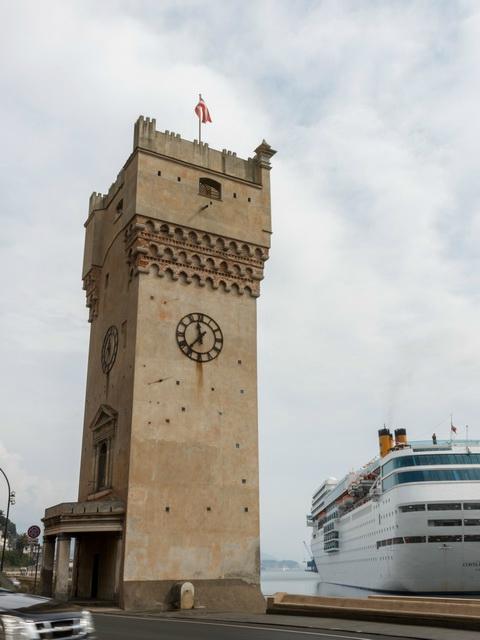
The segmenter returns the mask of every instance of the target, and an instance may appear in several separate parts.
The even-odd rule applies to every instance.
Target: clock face
[[[103,373],[108,373],[112,368],[116,358],[118,346],[118,331],[115,325],[110,326],[105,335],[102,347],[101,360]]]
[[[177,326],[176,333],[177,344],[183,353],[193,360],[201,363],[208,362],[216,358],[219,354],[223,346],[223,337],[221,329],[213,319],[202,313],[196,312],[187,315],[181,319]]]

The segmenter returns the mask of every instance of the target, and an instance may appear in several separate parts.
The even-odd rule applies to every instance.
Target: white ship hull
[[[325,535],[329,539],[323,528],[314,528],[311,547],[321,580],[328,583],[388,592],[405,592],[441,594],[480,593],[480,509],[471,508],[480,505],[480,481],[427,482],[398,485],[358,506],[344,515],[335,519],[335,529],[338,533],[338,550],[324,550]],[[422,511],[403,512],[405,505],[426,506]],[[443,509],[450,504],[456,509]]]

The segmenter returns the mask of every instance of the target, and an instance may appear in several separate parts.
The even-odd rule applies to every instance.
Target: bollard
[[[174,608],[179,609],[194,609],[194,587],[192,583],[188,582],[184,582],[182,583],[178,583],[174,585],[173,592],[172,604]]]

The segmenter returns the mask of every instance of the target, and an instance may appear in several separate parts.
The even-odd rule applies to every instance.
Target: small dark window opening
[[[108,288],[109,280],[109,274],[108,272],[105,276],[105,288]]]
[[[246,512],[248,512],[248,507],[245,507],[244,510]]]
[[[159,169],[157,172],[158,177],[159,176],[161,176],[161,172]]]
[[[461,507],[462,508],[460,503],[430,503],[432,504],[427,504],[427,509],[428,511],[441,510],[441,511],[446,510],[461,510]]]
[[[233,195],[233,199],[234,197],[236,200],[237,196],[237,195],[234,191]]]
[[[166,512],[169,512],[170,511],[170,507],[168,506],[166,506],[165,509]]]
[[[180,182],[181,181],[181,177],[177,177],[177,181]]]
[[[116,209],[117,214],[120,215],[123,213],[123,197],[118,203]]]
[[[251,202],[251,197],[248,197],[248,202]]]
[[[97,490],[100,490],[106,487],[107,465],[107,443],[103,442],[100,446],[98,456],[98,461],[97,484]]]
[[[199,183],[199,194],[208,198],[220,200],[221,198],[221,184],[218,182],[208,178],[200,178]]]

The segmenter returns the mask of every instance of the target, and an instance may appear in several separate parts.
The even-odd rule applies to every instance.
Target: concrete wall
[[[112,497],[119,497],[126,501],[127,494],[131,415],[132,410],[138,287],[138,279],[131,279],[125,253],[124,232],[128,216],[135,208],[136,162],[132,162],[126,172],[125,185],[105,210],[96,210],[87,221],[86,243],[100,247],[96,258],[98,266],[95,277],[96,312],[91,325],[80,475],[79,492],[79,501],[85,501],[95,493],[94,483],[95,465],[91,424],[101,404],[107,404],[119,413],[112,453]],[[101,357],[102,346],[106,331],[114,324],[120,333],[116,361],[107,376],[102,372]],[[115,209],[120,198],[124,203],[124,214],[118,215]],[[96,219],[101,220],[96,228],[96,235],[89,236],[90,227]],[[93,265],[84,265],[87,272]]]
[[[136,210],[138,214],[219,234],[227,237],[246,241],[266,247],[270,246],[271,227],[270,212],[270,194],[268,184],[263,187],[257,184],[232,179],[228,176],[213,174],[198,167],[181,164],[170,159],[140,152],[138,159],[138,185]],[[219,182],[222,187],[222,200],[215,200],[199,195],[199,180],[203,176]],[[268,182],[268,171],[264,171],[264,182]],[[208,204],[206,209],[200,209]]]
[[[254,298],[210,290],[151,276],[141,276],[140,282],[135,384],[126,544],[125,580],[181,579],[235,577],[258,582],[259,557],[256,349],[256,302]],[[200,310],[212,317],[222,328],[224,339],[223,350],[215,360],[202,364],[192,361],[181,352],[176,342],[175,332],[178,321],[188,313]]]

